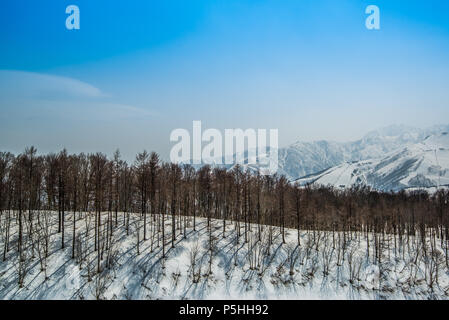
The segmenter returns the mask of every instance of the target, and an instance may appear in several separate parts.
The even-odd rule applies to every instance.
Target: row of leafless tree
[[[236,241],[249,242],[249,230],[260,242],[262,237],[261,225],[277,227],[285,244],[286,228],[298,229],[297,243],[301,245],[300,230],[331,231],[334,247],[359,233],[373,234],[372,253],[376,260],[381,261],[387,235],[394,235],[394,243],[387,243],[395,249],[410,241],[410,236],[421,240],[426,249],[428,238],[445,249],[445,259],[448,266],[449,218],[448,205],[449,195],[447,191],[441,190],[432,195],[422,192],[381,193],[364,187],[355,187],[343,191],[326,187],[299,186],[286,180],[283,176],[264,176],[243,171],[238,165],[232,170],[205,166],[198,170],[189,165],[179,165],[160,162],[158,154],[143,152],[138,154],[132,166],[122,160],[118,150],[111,159],[102,153],[70,155],[64,150],[57,154],[38,155],[35,147],[30,147],[17,156],[4,152],[0,153],[0,214],[2,225],[3,260],[13,242],[23,260],[24,234],[28,237],[46,237],[49,222],[45,212],[58,211],[57,231],[62,249],[68,245],[70,239],[73,259],[81,245],[77,240],[76,225],[82,213],[92,217],[94,244],[94,251],[100,250],[111,245],[115,229],[120,224],[126,228],[128,235],[131,230],[142,230],[142,238],[138,231],[137,250],[141,241],[151,240],[151,248],[162,245],[164,257],[167,245],[174,246],[178,234],[186,237],[187,217],[192,217],[194,231],[197,217],[206,218],[210,229],[212,219],[222,220],[222,237],[228,234],[226,221],[235,221]],[[130,213],[140,213],[141,220],[135,228],[130,224]],[[170,242],[163,240],[167,232],[165,222],[167,218],[171,219]],[[12,242],[11,223],[13,219],[18,223],[17,237]],[[270,245],[273,240],[273,232],[269,232],[267,241]],[[212,231],[210,231],[210,250],[213,250]],[[49,250],[44,240],[42,250]],[[66,226],[68,214],[72,217]],[[100,257],[96,268],[100,270]]]

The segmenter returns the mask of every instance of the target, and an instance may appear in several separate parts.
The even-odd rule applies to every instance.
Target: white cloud
[[[104,92],[95,86],[72,78],[36,73],[0,70],[0,150],[6,150],[18,153],[22,152],[25,147],[33,145],[42,152],[56,152],[65,147],[72,152],[95,152],[100,151],[111,155],[116,148],[120,148],[125,158],[130,162],[138,151],[143,149],[156,150],[153,146],[160,145],[161,138],[160,127],[160,117],[155,117],[156,113],[151,110],[130,105],[122,102],[117,98]]]
[[[101,91],[101,90],[87,83],[71,78],[45,74],[19,71],[0,70],[0,92],[5,95],[12,97],[16,96],[31,98],[43,99],[76,98],[96,98],[105,96]]]
[[[78,120],[87,119],[95,121],[97,119],[117,120],[125,118],[153,116],[153,112],[149,110],[115,102],[111,96],[103,92],[98,88],[85,82],[73,78],[37,73],[20,71],[0,70],[0,103],[3,108],[7,108],[9,114],[17,117],[24,116],[28,118],[38,117],[41,119],[48,117],[53,120],[54,117],[65,118],[69,117],[73,120]]]

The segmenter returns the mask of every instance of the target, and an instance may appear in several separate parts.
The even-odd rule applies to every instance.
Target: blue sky
[[[0,149],[19,152],[32,143],[43,152],[56,151],[65,146],[72,152],[102,151],[111,154],[117,146],[129,158],[142,149],[156,150],[166,157],[170,149],[169,133],[177,127],[191,130],[192,120],[202,120],[204,128],[279,128],[280,146],[300,140],[330,139],[341,141],[356,139],[371,129],[396,123],[422,127],[448,122],[449,116],[449,3],[445,1],[398,1],[315,0],[249,1],[242,0],[128,1],[82,0],[60,1],[4,0],[0,6]],[[71,4],[79,5],[81,13],[81,29],[69,31],[65,27],[65,7]],[[372,3],[380,8],[381,30],[367,30],[365,8]]]

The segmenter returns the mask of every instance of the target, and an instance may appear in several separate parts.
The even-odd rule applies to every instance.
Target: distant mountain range
[[[442,185],[449,184],[448,178],[449,170],[449,146],[448,139],[449,125],[442,125],[434,126],[424,129],[401,125],[393,125],[370,132],[360,139],[352,142],[336,142],[324,140],[309,142],[299,141],[286,147],[278,149],[278,174],[284,175],[291,181],[297,181],[302,184],[311,183],[330,185],[337,187],[349,187],[353,184],[365,184],[377,189],[386,191],[410,188],[435,188]],[[257,171],[259,166],[246,164],[242,166],[252,171]],[[226,165],[227,170],[234,166]]]
[[[285,148],[279,149],[279,168],[288,175],[291,180],[295,180],[301,177],[322,171],[329,168],[348,162],[353,162],[363,160],[383,158],[388,153],[419,142],[426,138],[427,136],[444,132],[449,132],[449,125],[434,126],[426,129],[420,129],[412,127],[400,125],[393,125],[369,133],[359,140],[351,142],[342,143],[323,140],[312,142],[297,142]]]
[[[301,184],[313,183],[323,185],[329,185],[341,188],[346,188],[352,185],[368,185],[375,189],[387,191],[396,191],[404,189],[424,188],[427,189],[436,189],[443,186],[449,186],[449,133],[445,132],[431,135],[418,142],[391,152],[378,159],[363,160],[354,162],[347,162],[317,173],[306,176],[296,180]]]

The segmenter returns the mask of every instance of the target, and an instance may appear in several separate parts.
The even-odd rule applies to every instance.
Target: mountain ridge
[[[388,153],[383,157],[379,159],[371,159],[358,161],[350,163],[348,162],[332,167],[323,171],[296,179],[295,181],[302,185],[311,183],[341,188],[345,188],[355,185],[366,185],[378,190],[387,191],[397,191],[405,189],[438,189],[443,186],[449,186],[449,134],[445,132],[428,136],[418,143],[412,144]]]
[[[411,177],[405,182],[400,180],[401,172],[410,172],[419,167],[420,161],[419,155],[424,156],[420,150],[426,146],[426,140],[449,131],[449,125],[436,125],[424,129],[402,125],[391,125],[370,131],[361,138],[357,140],[346,142],[339,142],[324,140],[318,140],[310,142],[298,141],[285,147],[278,149],[278,175],[285,175],[289,181],[298,181],[302,184],[314,182],[339,187],[343,186],[348,187],[353,184],[367,185],[373,188],[386,191],[410,188],[421,188],[438,187],[433,171],[437,170],[449,170],[449,162],[443,162],[443,167],[435,162],[427,167],[428,172],[424,171],[415,176]],[[248,151],[246,150],[243,156],[245,163],[241,167],[252,172],[262,170],[258,163],[254,164],[248,164]],[[383,177],[381,169],[386,170],[386,166],[395,163],[401,167],[391,171],[389,176]],[[236,165],[215,164],[211,167],[221,167],[231,171]],[[405,158],[409,160],[402,162],[395,162]],[[430,156],[428,155],[424,158],[429,162]],[[449,143],[443,146],[449,150]],[[347,177],[348,172],[352,173],[352,177]],[[193,166],[199,168],[204,164]],[[329,179],[323,179],[324,175]]]
[[[438,125],[423,129],[401,125],[393,125],[371,131],[358,140],[347,142],[338,142],[322,140],[307,142],[298,141],[284,148],[279,148],[279,166],[282,171],[286,172],[291,180],[295,180],[301,177],[318,172],[343,163],[380,158],[390,152],[423,140],[426,136],[449,130],[449,125]]]

